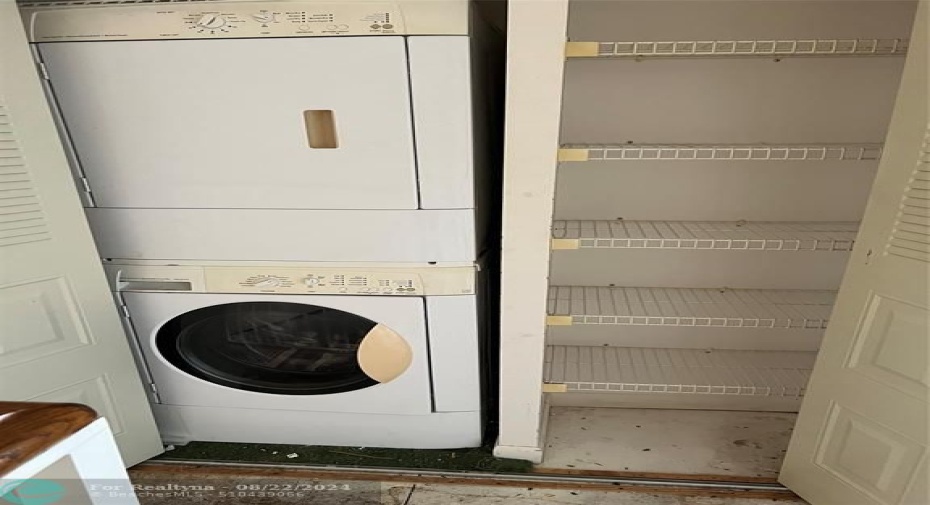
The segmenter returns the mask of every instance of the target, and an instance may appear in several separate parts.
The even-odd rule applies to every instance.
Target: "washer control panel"
[[[122,40],[289,37],[359,35],[393,35],[405,33],[404,20],[395,3],[389,2],[269,2],[168,3],[140,6],[135,5],[78,9],[32,10],[31,41],[38,42],[95,40]]]
[[[347,294],[359,295],[424,295],[424,290],[420,276],[415,273],[392,273],[340,270],[333,271],[316,269],[286,270],[258,270],[230,269],[218,267],[205,270],[206,291],[227,292],[275,293]]]
[[[292,265],[227,265],[165,264],[152,261],[137,261],[126,263],[115,260],[104,265],[111,284],[119,291],[149,291],[164,292],[288,294],[354,295],[408,296],[475,295],[477,266],[388,266],[377,264],[367,267],[329,265],[316,263],[300,263]]]

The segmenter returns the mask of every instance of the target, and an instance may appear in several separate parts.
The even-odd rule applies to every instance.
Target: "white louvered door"
[[[36,71],[14,1],[0,0],[0,400],[25,401],[73,402],[88,404],[109,421],[126,464],[134,464],[162,452],[160,439],[89,232],[75,188]]]
[[[930,126],[928,78],[928,21],[930,6],[927,1],[921,3],[885,150],[859,236],[809,386],[779,480],[814,505],[924,505],[930,502],[928,491],[928,417],[930,386],[928,367],[930,321]]]

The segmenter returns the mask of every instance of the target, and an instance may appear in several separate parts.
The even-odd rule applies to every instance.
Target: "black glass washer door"
[[[377,323],[357,315],[330,308],[287,302],[240,302],[200,308],[171,319],[158,330],[155,339],[157,349],[171,364],[189,374],[210,382],[242,390],[287,395],[317,395],[339,393],[362,389],[379,384],[360,368],[357,357],[359,345]]]

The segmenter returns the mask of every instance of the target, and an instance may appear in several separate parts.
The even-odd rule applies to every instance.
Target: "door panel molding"
[[[881,503],[895,503],[903,493],[906,486],[914,476],[924,448],[919,443],[900,434],[892,428],[876,422],[852,410],[832,402],[828,411],[828,420],[823,430],[827,434],[817,449],[816,464],[848,485],[857,489]],[[853,452],[857,450],[868,451],[864,453]],[[851,440],[854,436],[860,440]]]

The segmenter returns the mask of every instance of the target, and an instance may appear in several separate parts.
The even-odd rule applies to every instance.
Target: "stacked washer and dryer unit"
[[[91,2],[26,2],[21,9],[86,203],[86,213],[137,353],[140,372],[152,386],[151,399],[165,442],[220,441],[429,448],[474,447],[482,442],[481,347],[483,300],[479,261],[487,243],[485,131],[482,112],[492,38],[466,1],[242,1],[100,0]]]

